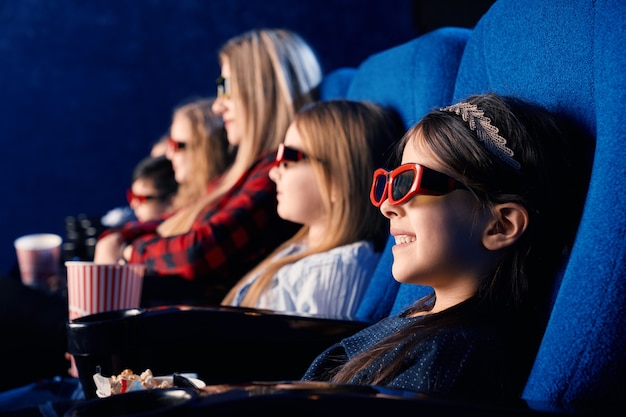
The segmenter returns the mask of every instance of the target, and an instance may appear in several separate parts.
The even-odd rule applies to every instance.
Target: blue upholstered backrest
[[[457,69],[467,40],[471,31],[463,28],[441,28],[421,36],[409,42],[371,56],[358,67],[347,92],[347,98],[355,100],[366,100],[395,109],[399,113],[406,128],[416,123],[422,116],[433,108],[449,104],[452,96]],[[390,239],[357,315],[360,320],[375,321],[390,314],[394,308],[395,300],[412,301],[427,289],[423,287],[398,284],[391,275],[392,256]]]
[[[348,90],[347,97],[356,100],[369,100],[385,106],[390,106],[399,112],[406,128],[415,124],[427,112],[433,108],[450,103],[452,95],[458,67],[466,42],[471,32],[469,29],[448,27],[435,30],[406,43],[371,56],[358,67]]]
[[[590,188],[574,248],[563,274],[543,341],[523,396],[527,401],[557,405],[574,402],[617,399],[626,392],[626,240],[626,118],[623,113],[626,102],[626,2],[617,0],[498,0],[476,26],[465,50],[458,74],[454,95],[454,102],[470,94],[490,91],[517,96],[539,103],[554,111],[574,116],[597,140]]]
[[[334,70],[324,76],[320,88],[320,100],[328,100],[342,98],[346,97],[350,85],[356,73],[356,68],[348,67],[343,67]]]

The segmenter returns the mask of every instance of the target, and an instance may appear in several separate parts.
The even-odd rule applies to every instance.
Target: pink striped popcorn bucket
[[[145,264],[96,264],[92,262],[78,261],[65,261],[67,272],[67,285],[69,316],[70,321],[83,316],[108,311],[140,307],[141,294],[145,269]]]

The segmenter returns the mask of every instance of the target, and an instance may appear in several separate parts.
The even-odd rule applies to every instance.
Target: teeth
[[[397,244],[407,244],[412,242],[416,240],[414,237],[412,237],[405,235],[400,235],[398,236],[394,236],[396,245]]]

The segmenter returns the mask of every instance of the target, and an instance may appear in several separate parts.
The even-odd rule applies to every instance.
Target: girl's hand
[[[122,251],[124,243],[122,235],[118,232],[114,232],[98,240],[95,248],[94,259],[94,263],[101,264],[106,264],[119,263],[122,256]]]
[[[67,352],[65,354],[65,359],[69,361],[70,361],[70,367],[68,370],[68,374],[73,377],[78,378],[79,376],[76,364],[75,365],[74,356]]]

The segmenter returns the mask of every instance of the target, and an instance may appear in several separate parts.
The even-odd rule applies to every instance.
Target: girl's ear
[[[511,245],[516,242],[526,229],[529,222],[529,218],[527,210],[519,204],[515,203],[506,203],[496,205],[492,211],[492,219],[485,229],[482,240],[484,247],[490,250],[498,250]]]

